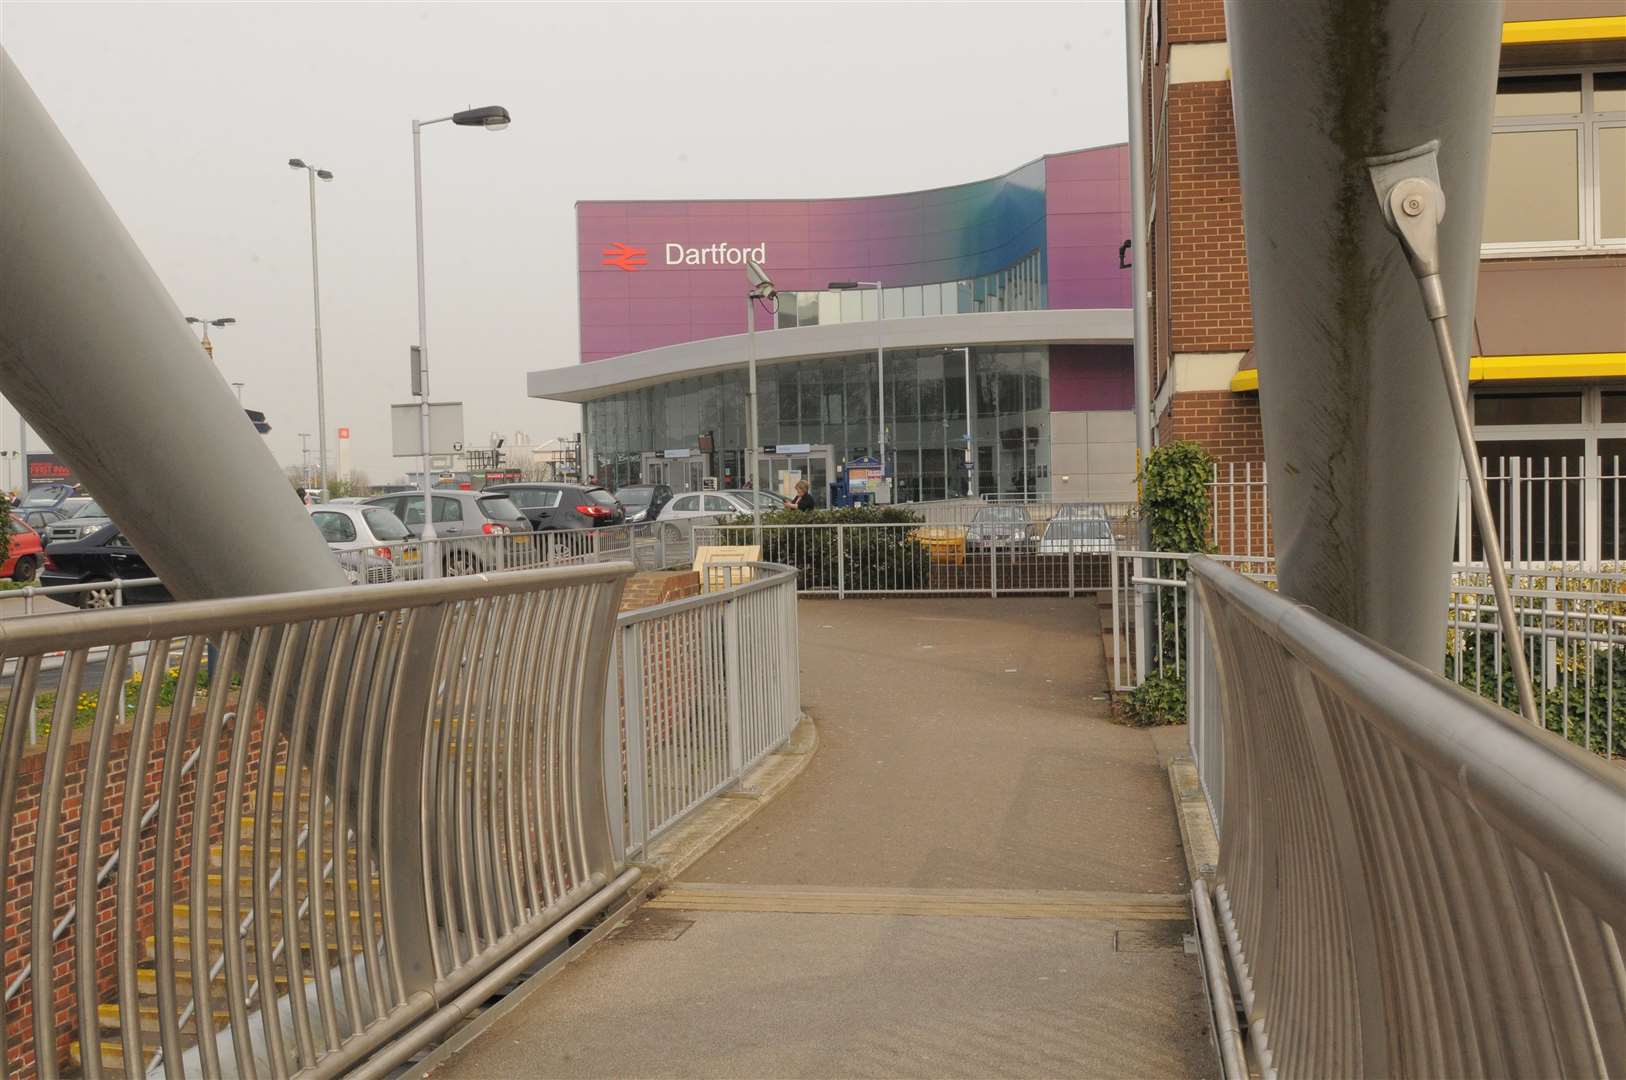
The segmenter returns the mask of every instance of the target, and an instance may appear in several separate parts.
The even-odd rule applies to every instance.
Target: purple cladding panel
[[[1133,349],[1127,346],[1053,345],[1049,349],[1051,410],[1059,412],[1083,411],[1132,410],[1134,405],[1133,366]]]
[[[744,260],[757,257],[786,292],[821,290],[832,280],[882,280],[888,288],[969,279],[1003,270],[1036,251],[1046,256],[1050,307],[1121,308],[1130,305],[1130,273],[1117,266],[1117,249],[1129,232],[1127,149],[1113,146],[1044,157],[1003,176],[947,188],[885,196],[822,200],[727,200],[643,202],[582,202],[577,204],[581,357],[584,362],[656,347],[744,332]]]

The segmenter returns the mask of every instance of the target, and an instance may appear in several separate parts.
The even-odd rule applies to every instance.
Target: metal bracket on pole
[[[1438,226],[1445,216],[1445,198],[1438,171],[1438,140],[1432,140],[1413,149],[1368,159],[1369,175],[1387,226],[1397,235],[1419,285],[1426,315],[1433,327],[1441,369],[1467,475],[1474,516],[1480,530],[1487,567],[1496,598],[1500,622],[1524,717],[1533,724],[1541,724],[1502,552],[1468,410],[1466,392],[1451,339],[1448,313],[1440,271]]]

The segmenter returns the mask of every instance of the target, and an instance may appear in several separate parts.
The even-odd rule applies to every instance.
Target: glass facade
[[[1042,257],[1037,249],[1005,269],[979,277],[918,285],[887,287],[883,281],[878,305],[884,306],[886,319],[894,318],[994,311],[1042,310],[1047,306]],[[877,292],[873,287],[839,291],[835,290],[780,292],[775,326],[780,329],[814,325],[876,320],[878,307]]]
[[[699,448],[702,435],[712,436],[714,449],[706,458],[707,472],[725,488],[743,486],[747,373],[740,371],[676,380],[595,400],[584,407],[593,476],[612,487],[643,482],[645,453]],[[899,349],[885,353],[886,435],[896,501],[953,497],[969,491],[964,456],[968,396],[963,352]],[[1043,493],[1050,491],[1048,348],[1041,345],[973,348],[969,402],[979,491]],[[802,444],[831,446],[835,465],[878,453],[876,354],[868,352],[765,365],[759,368],[759,432],[763,446]],[[829,499],[826,491],[813,493],[822,506]]]

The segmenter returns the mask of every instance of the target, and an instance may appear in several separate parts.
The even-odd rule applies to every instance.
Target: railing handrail
[[[545,584],[584,584],[611,580],[633,569],[630,563],[621,561],[561,566],[372,585],[362,588],[348,585],[300,592],[192,601],[128,608],[82,611],[0,620],[0,656],[134,643],[184,635],[207,634],[282,622],[382,613],[483,596],[501,596],[525,592]]]
[[[1195,557],[1189,567],[1202,584],[1246,612],[1258,629],[1353,701],[1442,786],[1452,791],[1564,887],[1615,926],[1626,926],[1626,817],[1626,779],[1596,757],[1532,725],[1351,631],[1309,607],[1259,587],[1207,557]]]
[[[781,564],[755,561],[715,563],[710,566],[748,567],[761,573],[749,581],[654,605],[620,612],[616,621],[618,627],[668,616],[695,608],[725,603],[745,595],[781,584],[788,578],[794,581],[797,574],[796,568]],[[705,572],[704,567],[701,572],[703,578]]]

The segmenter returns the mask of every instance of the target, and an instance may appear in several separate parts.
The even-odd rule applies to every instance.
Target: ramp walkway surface
[[[473,1044],[434,1071],[434,1077],[1202,1076],[1216,1071],[1196,956],[1187,953],[1189,887],[1167,778],[1153,734],[1109,722],[1095,603],[1047,598],[801,601],[804,704],[819,726],[821,748],[801,777],[587,954],[495,1021]]]

